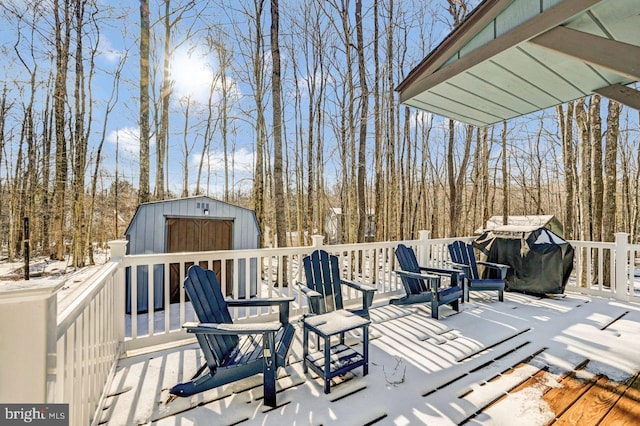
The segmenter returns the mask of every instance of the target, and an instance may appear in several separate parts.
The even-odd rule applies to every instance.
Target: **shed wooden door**
[[[166,223],[167,227],[166,234],[166,253],[226,250],[232,249],[233,235],[233,220],[223,219],[183,218],[167,218]],[[180,275],[179,277],[180,264],[170,264],[170,297],[171,303],[179,303]],[[232,279],[231,270],[228,263],[226,277],[226,294],[230,295]],[[221,281],[221,262],[214,259],[212,268]],[[185,271],[194,263],[185,263]],[[200,266],[207,268],[206,264]]]
[[[183,252],[225,250],[232,250],[232,242],[233,220],[219,219],[180,218],[167,218],[167,248],[166,252],[170,253]]]

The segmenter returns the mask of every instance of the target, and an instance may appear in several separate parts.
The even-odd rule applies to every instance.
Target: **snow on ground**
[[[280,370],[278,385],[278,408],[270,409],[262,404],[262,380],[260,375],[201,393],[189,398],[169,399],[168,388],[187,379],[199,368],[201,355],[197,343],[122,359],[112,383],[102,420],[110,425],[152,424],[165,425],[255,424],[270,425],[294,424],[299,425],[357,425],[371,423],[401,425],[425,424],[542,425],[554,416],[541,396],[545,387],[560,387],[559,378],[582,365],[584,375],[604,374],[614,380],[623,381],[640,370],[640,305],[572,294],[562,298],[540,298],[512,293],[506,293],[504,303],[497,302],[494,295],[478,293],[456,313],[447,307],[440,308],[441,320],[433,320],[426,306],[402,307],[387,305],[372,309],[369,374],[365,377],[358,368],[331,387],[331,394],[322,393],[322,382],[313,375],[302,373],[302,330],[299,321],[289,367]],[[535,385],[514,392],[514,387],[535,375],[539,378]],[[359,336],[352,336],[348,343],[361,347]]]
[[[73,266],[72,259],[68,257],[61,261],[56,261],[43,257],[32,258],[30,262],[30,278],[28,282],[24,280],[24,261],[12,262],[0,262],[0,289],[12,283],[20,282],[36,287],[40,284],[47,284],[53,281],[64,281],[64,285],[57,293],[59,313],[72,301],[74,297],[83,291],[89,278],[100,271],[103,266],[108,260],[108,251],[95,250],[94,255],[95,264],[76,269]]]

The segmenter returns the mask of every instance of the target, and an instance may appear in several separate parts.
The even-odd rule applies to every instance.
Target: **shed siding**
[[[128,250],[129,254],[152,254],[165,252],[166,228],[166,216],[172,216],[221,218],[234,220],[233,238],[233,249],[252,249],[258,247],[260,232],[258,228],[254,213],[250,210],[219,201],[206,197],[189,198],[156,202],[141,205],[127,230],[127,237],[129,241]],[[206,217],[203,212],[204,208],[208,203],[210,213]]]
[[[166,253],[167,217],[185,217],[233,220],[233,249],[258,249],[260,232],[257,220],[253,211],[203,196],[147,203],[140,205],[125,233],[129,242],[128,247],[129,255]],[[143,266],[133,271],[127,267],[127,298],[126,307],[127,313],[131,312],[131,291],[130,287],[131,273],[136,273],[137,283],[137,309],[139,313],[148,311],[148,274],[147,267]],[[239,287],[238,293],[232,296],[244,298],[248,289],[251,297],[257,293],[258,271],[258,264],[256,259],[250,259],[248,269],[246,260],[240,260],[237,266]],[[155,311],[164,308],[164,267],[160,265],[154,265],[154,298],[153,302]],[[204,215],[204,209],[208,205],[208,215]]]

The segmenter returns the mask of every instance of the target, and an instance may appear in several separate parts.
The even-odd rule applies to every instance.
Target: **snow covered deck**
[[[369,375],[362,377],[362,369],[355,369],[332,386],[330,394],[323,394],[322,381],[310,373],[306,377],[302,372],[302,329],[298,321],[296,339],[290,355],[290,366],[279,371],[277,409],[262,405],[262,375],[202,393],[190,398],[169,399],[168,388],[194,374],[200,364],[200,351],[197,344],[176,346],[145,354],[130,354],[119,361],[99,422],[114,425],[154,424],[167,425],[295,424],[300,425],[429,424],[500,424],[541,425],[558,419],[573,424],[606,424],[615,416],[637,421],[640,389],[640,305],[570,293],[564,297],[542,298],[507,292],[503,303],[498,302],[493,293],[473,293],[470,303],[463,304],[459,314],[445,306],[440,308],[441,320],[431,319],[428,306],[379,306],[372,310]],[[358,335],[352,335],[346,343],[361,345]]]

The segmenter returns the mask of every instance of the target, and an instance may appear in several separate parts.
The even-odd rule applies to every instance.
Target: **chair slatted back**
[[[338,310],[343,309],[340,272],[337,256],[329,255],[325,250],[316,250],[303,259],[307,287],[319,293],[323,296],[319,308],[320,312],[312,312],[316,314],[321,314]]]
[[[201,323],[232,323],[232,319],[226,302],[222,294],[219,282],[214,272],[210,270],[206,270],[197,265],[193,265],[189,269],[186,277],[184,281],[184,287],[190,299],[197,317]],[[230,335],[205,335],[207,343],[219,366],[221,365],[228,356],[236,347],[239,341],[238,336]]]
[[[415,273],[421,273],[420,267],[413,249],[403,244],[399,244],[395,251],[395,254],[401,269],[404,271]],[[428,291],[429,287],[425,284],[424,280],[410,277],[401,276],[401,278],[411,291],[411,294],[419,294]]]
[[[475,280],[480,278],[476,262],[473,246],[462,241],[455,241],[447,246],[448,248],[451,259],[454,263],[462,264],[469,266],[471,275],[470,279]]]

